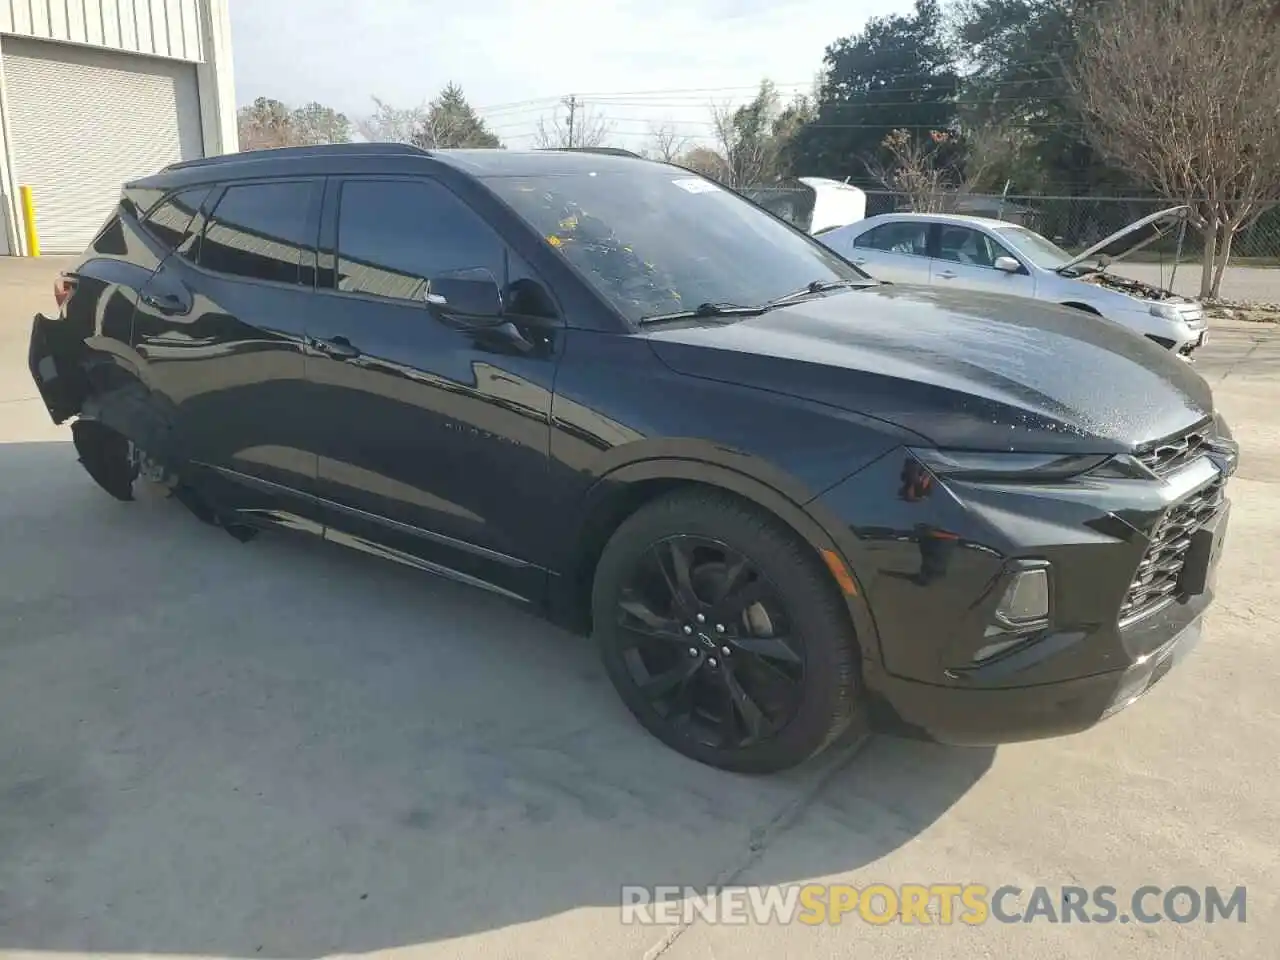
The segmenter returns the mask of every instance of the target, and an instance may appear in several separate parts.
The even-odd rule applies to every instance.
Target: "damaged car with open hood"
[[[880,280],[1001,293],[1060,304],[1112,320],[1187,360],[1209,337],[1202,305],[1162,288],[1108,272],[1110,265],[1170,234],[1184,222],[1190,208],[1180,205],[1144,217],[1074,256],[1034,230],[1016,223],[971,216],[940,214],[895,213],[868,218],[822,234],[819,240]]]

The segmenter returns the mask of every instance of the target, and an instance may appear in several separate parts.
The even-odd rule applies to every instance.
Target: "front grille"
[[[1136,458],[1148,469],[1161,478],[1175,470],[1209,452],[1210,439],[1208,427],[1190,432],[1178,438],[1158,444],[1144,452],[1136,453]]]
[[[1220,476],[1170,508],[1152,531],[1147,551],[1139,565],[1120,609],[1120,625],[1125,625],[1155,612],[1166,604],[1179,598],[1179,581],[1193,534],[1214,516],[1224,502],[1225,477]]]

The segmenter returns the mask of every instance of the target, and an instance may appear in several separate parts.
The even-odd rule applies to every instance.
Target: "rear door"
[[[278,179],[230,184],[211,189],[184,240],[164,262],[142,292],[134,320],[133,340],[154,394],[168,413],[180,456],[217,487],[225,506],[251,510],[298,510],[298,500],[314,493],[316,464],[305,399],[304,321],[315,295],[315,248],[323,183],[320,179]]]
[[[839,251],[875,278],[893,283],[908,283],[927,284],[929,280],[928,240],[929,222],[915,219],[883,223],[853,238],[849,250]]]

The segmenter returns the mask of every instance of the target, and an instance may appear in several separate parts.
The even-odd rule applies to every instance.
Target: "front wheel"
[[[686,491],[670,495],[643,507],[621,525],[608,542],[597,569],[592,598],[594,631],[609,677],[633,715],[654,735],[683,754],[712,766],[743,772],[766,773],[789,768],[819,753],[848,728],[854,716],[858,690],[857,647],[849,617],[830,577],[810,547],[776,519],[732,497],[712,491]]]

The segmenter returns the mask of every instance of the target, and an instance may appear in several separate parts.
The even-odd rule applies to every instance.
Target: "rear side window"
[[[854,246],[907,255],[927,256],[927,237],[929,224],[924,222],[908,222],[888,223],[875,228],[855,239]]]
[[[199,265],[210,271],[247,279],[293,284],[300,284],[302,256],[315,245],[311,234],[313,186],[310,182],[279,182],[231,186],[226,191],[209,218],[200,247]]]
[[[428,280],[446,271],[486,268],[500,285],[506,283],[505,244],[488,223],[445,187],[432,181],[348,181],[342,186],[338,227],[338,289],[347,292],[370,294],[396,299],[421,300]]]
[[[198,187],[174,193],[157,205],[143,221],[148,232],[157,239],[171,252],[181,246],[187,238],[194,218],[209,192],[209,187]]]
[[[165,196],[165,190],[157,188],[128,185],[124,188],[122,200],[122,207],[129,213],[140,220]]]

